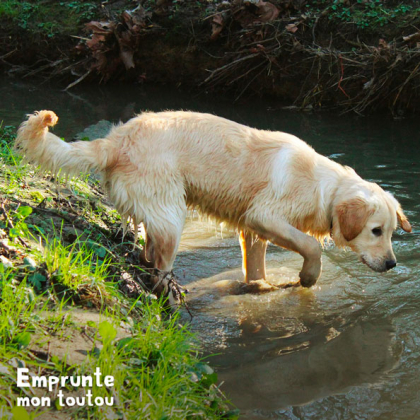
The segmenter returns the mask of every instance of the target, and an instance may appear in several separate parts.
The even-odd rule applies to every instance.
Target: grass
[[[21,157],[17,156],[12,149],[12,142],[15,136],[15,127],[11,126],[4,126],[1,122],[0,127],[0,169],[6,182],[0,184],[0,192],[4,194],[12,194],[25,185],[25,179],[31,169],[28,165],[23,165],[21,161]]]
[[[110,322],[104,322],[99,326],[98,333],[104,346],[99,353],[93,353],[84,369],[89,373],[98,365],[104,375],[112,375],[115,379],[114,389],[94,388],[93,393],[97,395],[108,396],[116,395],[119,401],[131,401],[127,407],[121,408],[127,418],[174,419],[187,419],[191,418],[208,419],[216,419],[221,417],[220,407],[221,397],[215,384],[217,377],[210,367],[199,359],[196,341],[184,326],[180,326],[178,317],[174,316],[169,321],[162,318],[158,301],[145,306],[139,321],[133,324],[132,336],[117,340],[115,327]],[[101,408],[92,408],[91,418],[101,418]]]
[[[37,331],[47,332],[53,323],[61,324],[61,316],[45,318],[41,315],[53,303],[41,295],[35,295],[24,281],[15,286],[10,271],[2,280],[0,310],[0,369],[8,374],[1,377],[2,387],[0,394],[0,412],[11,412],[19,395],[23,395],[15,385],[16,380],[15,365],[26,366],[34,374],[40,371],[46,376],[91,375],[99,366],[103,376],[112,375],[116,384],[111,388],[93,386],[92,393],[95,397],[115,397],[115,406],[106,409],[97,406],[80,408],[71,411],[72,419],[140,418],[151,419],[186,419],[190,418],[205,419],[236,418],[236,412],[228,412],[223,407],[224,401],[216,385],[217,376],[209,366],[200,359],[196,338],[188,332],[185,326],[181,326],[177,315],[167,319],[162,316],[161,304],[158,300],[142,304],[140,311],[133,301],[127,314],[104,311],[104,320],[96,326],[88,325],[95,330],[90,354],[81,366],[72,366],[54,356],[49,359],[38,352],[34,361],[33,340]],[[123,338],[117,338],[117,329],[122,321],[130,326],[130,334]],[[67,318],[65,328],[74,328],[74,324]],[[52,395],[55,407],[63,410],[67,408],[57,406],[57,402]],[[72,388],[67,391],[76,392],[81,390]]]
[[[51,0],[41,2],[14,0],[3,0],[0,4],[0,19],[8,19],[15,23],[20,29],[29,31],[34,34],[40,34],[51,38],[57,35],[72,35],[85,22],[94,18],[99,7],[96,2],[74,1],[59,2]]]
[[[331,21],[336,21],[344,23],[353,24],[359,29],[370,29],[377,30],[382,27],[389,25],[394,25],[400,21],[406,24],[408,20],[414,19],[420,17],[420,9],[416,3],[401,3],[397,5],[389,5],[382,0],[372,0],[368,1],[362,0],[342,1],[344,0],[317,0],[308,3],[306,7],[308,11],[319,13],[323,10],[328,10],[328,19]]]
[[[102,196],[94,195],[89,186],[96,183],[88,178],[71,182],[74,193],[57,198],[50,182],[38,175],[12,151],[14,128],[2,126],[0,130],[0,190],[3,194],[0,200],[0,254],[13,265],[9,268],[0,261],[0,417],[15,420],[33,420],[50,409],[59,418],[103,420],[108,419],[222,419],[237,418],[237,412],[228,410],[225,400],[217,386],[217,374],[201,359],[199,343],[185,325],[181,325],[178,315],[169,316],[164,312],[162,301],[149,299],[146,291],[130,299],[119,290],[122,272],[129,272],[133,267],[128,254],[121,258],[121,252],[128,253],[121,241],[112,242],[108,232],[120,218]],[[92,387],[93,396],[113,397],[116,403],[111,407],[89,406],[74,408],[60,406],[56,393],[47,394],[52,398],[52,408],[44,409],[17,407],[17,398],[24,396],[33,397],[36,391],[16,386],[16,367],[27,367],[32,374],[50,376],[92,375],[98,366],[104,375],[112,375],[116,381],[113,387]],[[65,391],[71,395],[83,395],[83,389],[69,386]],[[75,361],[74,356],[80,348],[80,341],[84,343],[86,355]],[[65,355],[56,352],[58,347],[71,348]],[[78,216],[74,219],[68,219],[72,212]]]
[[[25,280],[19,283],[15,282],[12,271],[6,270],[1,265],[0,274],[1,278],[0,289],[1,294],[0,311],[0,344],[2,347],[2,354],[9,347],[19,350],[27,345],[28,332],[32,327],[32,322],[31,315],[35,308],[36,299],[32,290],[28,288]]]
[[[106,252],[102,246],[96,250],[92,249],[88,244],[76,239],[73,244],[66,246],[62,245],[62,239],[59,235],[51,240],[44,236],[45,244],[42,252],[48,275],[67,288],[76,291],[85,286],[89,286],[95,288],[101,288],[106,278],[111,264],[110,259],[106,254],[102,254],[102,250]],[[98,252],[103,258],[101,260]]]

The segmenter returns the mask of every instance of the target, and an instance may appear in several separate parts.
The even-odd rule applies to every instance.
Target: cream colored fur
[[[350,168],[342,166],[317,153],[303,141],[287,133],[258,130],[213,115],[190,112],[143,113],[123,124],[113,128],[106,138],[85,142],[66,143],[47,130],[57,122],[57,116],[52,111],[41,111],[32,115],[19,128],[16,147],[31,162],[53,172],[61,171],[72,175],[82,172],[94,171],[102,176],[105,188],[123,219],[132,218],[135,224],[143,223],[148,234],[146,259],[161,270],[171,270],[183,228],[188,206],[193,206],[205,213],[244,231],[241,242],[244,256],[248,256],[244,264],[246,279],[253,280],[255,276],[265,277],[265,240],[300,253],[305,260],[300,276],[302,285],[309,286],[315,283],[321,273],[321,250],[318,242],[330,236],[331,228],[335,243],[340,247],[349,246],[360,255],[362,261],[377,271],[385,271],[386,261],[395,260],[390,241],[392,232],[397,226],[397,216],[403,229],[410,232],[411,228],[396,199],[375,184],[364,181]],[[380,226],[383,234],[378,237],[371,230]],[[256,237],[263,244],[252,249]],[[257,273],[248,277],[247,272]]]

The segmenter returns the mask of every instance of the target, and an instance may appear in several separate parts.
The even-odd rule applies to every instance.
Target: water
[[[234,106],[221,98],[194,97],[165,88],[117,87],[76,88],[70,95],[52,87],[4,82],[0,83],[0,117],[6,125],[21,123],[24,114],[39,109],[53,109],[61,119],[55,133],[70,138],[87,126],[103,119],[124,121],[140,110],[187,109],[213,113],[259,128],[288,131],[304,139],[320,153],[354,168],[364,178],[378,183],[397,196],[413,226],[413,234],[396,231],[393,241],[399,266],[385,274],[375,273],[359,262],[354,254],[329,247],[323,252],[323,274],[316,286],[309,290],[298,288],[281,290],[258,296],[238,294],[238,281],[242,279],[240,251],[236,236],[193,215],[187,224],[175,268],[176,273],[190,290],[189,304],[194,317],[190,327],[199,334],[206,353],[213,354],[212,363],[217,369],[223,390],[241,410],[243,419],[386,419],[420,419],[420,284],[419,280],[420,244],[419,236],[420,176],[419,119],[395,121],[387,116],[363,118],[322,113],[312,115],[282,111],[261,101]],[[269,280],[279,282],[296,280],[302,261],[298,255],[270,245],[267,256]]]

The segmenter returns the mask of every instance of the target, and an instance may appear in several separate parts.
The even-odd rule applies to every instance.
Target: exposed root
[[[336,2],[325,2],[255,1],[236,0],[231,2],[222,1],[208,2],[205,11],[199,2],[165,2],[165,6],[139,2],[133,10],[107,14],[105,5],[103,16],[86,24],[87,36],[73,35],[80,43],[58,59],[41,58],[29,66],[14,65],[5,60],[22,52],[14,50],[0,56],[0,62],[11,68],[7,71],[24,77],[44,75],[48,78],[74,79],[67,87],[67,91],[80,83],[93,80],[101,82],[127,80],[138,82],[149,80],[153,82],[177,83],[214,91],[230,91],[237,100],[245,94],[271,95],[282,99],[297,108],[306,109],[335,106],[346,112],[362,114],[381,108],[388,108],[396,116],[400,116],[406,109],[415,110],[420,98],[419,83],[420,33],[417,29],[419,17],[414,13],[405,21],[387,16],[388,26],[367,31],[359,29],[356,21],[344,21],[334,13]],[[367,7],[365,2],[351,0],[340,3],[362,12]]]

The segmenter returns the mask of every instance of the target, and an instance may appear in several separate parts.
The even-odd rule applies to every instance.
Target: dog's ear
[[[346,241],[350,241],[356,238],[360,234],[364,227],[368,218],[372,213],[367,202],[361,198],[354,198],[337,205],[336,210],[341,232]]]
[[[409,222],[402,209],[400,205],[399,205],[396,211],[398,221],[402,229],[407,232],[411,232],[412,230],[411,224]]]

